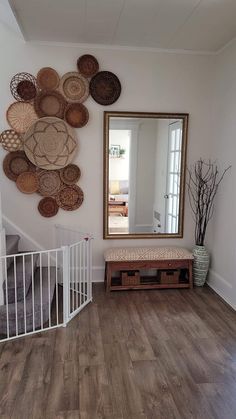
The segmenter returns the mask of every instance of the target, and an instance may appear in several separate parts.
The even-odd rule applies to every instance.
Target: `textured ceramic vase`
[[[193,275],[194,285],[197,286],[203,286],[205,283],[209,268],[210,258],[209,254],[205,247],[206,246],[201,246],[195,245],[193,249],[194,262],[193,263]]]

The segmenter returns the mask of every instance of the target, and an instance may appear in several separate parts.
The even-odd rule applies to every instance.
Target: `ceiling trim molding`
[[[156,52],[161,53],[180,54],[193,55],[216,55],[219,51],[203,51],[179,49],[167,49],[151,47],[147,47],[125,46],[120,45],[100,44],[79,43],[48,41],[31,41],[27,40],[26,42],[32,45],[44,46],[53,47],[70,47],[79,48],[77,47],[88,49],[111,49],[115,50],[138,51]]]
[[[236,41],[236,37],[233,38],[222,47],[216,51],[216,55],[220,55],[222,53]]]

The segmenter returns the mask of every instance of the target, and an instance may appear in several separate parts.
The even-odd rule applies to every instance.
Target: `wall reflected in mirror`
[[[105,137],[107,154],[106,158],[107,166],[105,171],[107,190],[105,194],[105,221],[108,235],[119,237],[151,235],[167,236],[180,235],[181,219],[182,215],[183,181],[185,158],[186,126],[186,115],[174,116],[156,114],[149,117],[138,114],[110,114],[106,124]]]

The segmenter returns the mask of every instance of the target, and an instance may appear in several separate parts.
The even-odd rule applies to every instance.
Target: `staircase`
[[[45,324],[51,327],[51,308],[54,295],[57,277],[57,266],[51,266],[53,265],[50,253],[47,253],[47,258],[41,256],[43,252],[19,253],[19,247],[20,235],[6,235],[6,251],[7,257],[2,259],[3,285],[4,305],[0,305],[0,335],[4,337],[13,337],[35,331],[36,330],[45,328]],[[43,266],[43,260],[46,260],[46,266]]]
[[[9,221],[10,227],[5,229],[16,232],[15,234],[7,235],[5,241],[5,230],[2,225],[3,237],[3,245],[0,250],[0,342],[28,335],[33,333],[40,332],[67,325],[86,305],[92,301],[92,272],[91,267],[92,255],[91,246],[92,236],[71,230],[64,226],[56,225],[56,243],[58,247],[52,249],[20,252],[19,242],[26,243],[23,233],[14,224],[12,229]]]

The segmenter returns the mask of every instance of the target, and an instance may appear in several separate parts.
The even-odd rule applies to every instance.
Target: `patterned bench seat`
[[[110,290],[127,289],[127,286],[117,285],[112,286],[112,273],[119,271],[133,271],[142,269],[149,270],[147,269],[168,270],[184,269],[188,271],[188,282],[184,282],[176,284],[162,284],[158,283],[146,284],[142,284],[142,283],[130,286],[128,287],[133,289],[154,288],[192,288],[193,284],[192,277],[193,254],[184,248],[167,246],[163,247],[159,246],[157,247],[138,247],[116,248],[111,248],[105,251],[104,255],[105,263],[105,275],[106,291]]]

